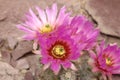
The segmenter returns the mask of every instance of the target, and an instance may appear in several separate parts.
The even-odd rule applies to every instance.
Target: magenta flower
[[[97,37],[99,34],[99,30],[94,28],[94,26],[92,22],[91,22],[83,16],[77,16],[73,18],[70,24],[70,29],[69,29],[71,32],[71,34],[74,40],[75,39],[78,43],[80,45],[84,45],[80,47],[84,48],[82,49],[88,50],[92,48],[94,46],[95,46],[97,38]]]
[[[74,66],[73,66],[72,62],[70,61],[78,59],[80,57],[81,51],[81,50],[86,49],[90,49],[95,43],[97,37],[99,33],[99,31],[93,27],[92,23],[90,22],[82,16],[77,16],[79,17],[73,17],[72,21],[69,23],[70,22],[65,22],[65,25],[61,25],[58,29],[51,33],[51,35],[47,37],[42,37],[44,36],[38,33],[39,37],[39,42],[41,49],[41,53],[42,57],[41,62],[46,66],[44,67],[45,69],[48,68],[50,65],[50,68],[55,72],[53,73],[58,74],[59,70],[60,70],[61,66],[62,65],[64,69],[71,68],[76,67]]]
[[[66,8],[64,7],[61,8],[58,14],[58,11],[57,6],[58,5],[54,4],[53,3],[52,8],[47,8],[45,11],[41,9],[38,7],[36,7],[37,13],[38,11],[38,17],[30,8],[28,15],[27,13],[25,22],[19,25],[17,25],[18,28],[26,33],[23,37],[23,39],[28,40],[36,40],[38,39],[37,34],[37,33],[42,34],[48,34],[55,30],[56,29],[61,25],[65,24],[65,22],[69,21],[69,17],[70,13],[64,13],[66,12]]]
[[[69,20],[70,16],[70,13],[64,13],[66,12],[66,8],[64,7],[61,8],[59,12],[58,11],[57,6],[58,5],[54,4],[53,3],[52,8],[47,8],[45,11],[41,9],[38,7],[36,7],[37,13],[38,11],[38,16],[30,9],[28,14],[26,15],[26,19],[24,23],[17,25],[18,28],[26,33],[22,38],[22,39],[29,40],[34,40],[33,49],[35,50],[32,52],[38,54],[37,48],[39,47],[37,47],[38,43],[38,34],[37,36],[38,32],[40,35],[44,35],[41,37],[46,37],[50,35],[53,32],[58,29],[58,27],[62,25],[66,25],[66,23],[69,23],[70,19]]]
[[[104,75],[111,76],[113,74],[120,74],[120,56],[119,58],[120,54],[120,48],[117,48],[119,47],[115,44],[109,45],[105,48],[104,47],[104,42],[102,42],[100,46],[97,46],[96,53],[95,53],[91,51],[90,55],[91,54],[92,61],[89,63],[92,65],[93,69],[94,72],[98,71],[102,73]]]
[[[76,41],[72,39],[70,34],[68,33],[66,29],[62,28],[63,29],[60,29],[54,33],[50,36],[45,39],[45,37],[43,40],[43,37],[38,37],[41,39],[39,39],[41,50],[42,59],[41,57],[41,63],[44,64],[44,70],[48,68],[49,67],[51,68],[53,72],[57,75],[59,72],[61,68],[61,66],[65,69],[72,68],[70,69],[76,70],[76,69],[72,62],[71,61],[78,59],[80,57],[80,53],[81,49],[80,48],[76,42]],[[61,33],[62,32],[64,33]]]

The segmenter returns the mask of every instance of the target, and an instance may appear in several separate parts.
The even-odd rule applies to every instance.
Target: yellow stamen
[[[48,24],[44,26],[41,30],[42,33],[47,33],[52,31],[52,27]]]
[[[52,55],[57,58],[60,58],[64,56],[66,52],[64,48],[65,47],[61,45],[57,45],[53,47],[52,51]]]
[[[107,65],[111,65],[112,63],[110,58],[106,58],[106,63]]]

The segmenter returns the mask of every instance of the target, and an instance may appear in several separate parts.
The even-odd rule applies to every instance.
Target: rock
[[[111,0],[87,0],[86,3],[86,9],[93,18],[98,24],[98,28],[99,27],[101,32],[109,35],[120,37],[120,22],[119,24],[120,20],[120,14],[119,16],[120,10],[119,11],[120,7],[120,4],[119,6],[120,0],[113,0],[115,1]]]
[[[7,14],[7,10],[6,10],[1,13],[0,14],[0,21],[4,21],[7,17],[6,12]]]
[[[14,49],[17,44],[17,39],[16,39],[12,37],[8,37],[7,39],[8,43],[10,49]]]
[[[56,0],[56,4],[57,2],[59,7],[60,4],[60,7],[64,5],[63,4],[66,6],[68,11],[72,12],[72,15],[76,15],[81,14],[86,11],[83,11],[82,7],[84,7],[82,4],[83,0],[70,0],[72,1],[64,0]],[[81,2],[80,3],[80,1],[81,1]]]
[[[15,69],[10,65],[8,63],[2,62],[0,60],[0,80],[23,80],[24,76],[23,74],[19,73],[19,70]]]
[[[108,37],[108,38],[107,42],[106,40],[107,44],[111,44],[116,43],[120,48],[120,39],[113,37]]]
[[[2,60],[8,63],[10,63],[11,57],[11,53],[10,52],[6,50],[7,51],[1,51]]]
[[[34,80],[33,76],[31,72],[27,72],[25,75],[25,79],[23,80]]]
[[[16,68],[20,70],[24,69],[28,69],[29,67],[28,61],[25,59],[27,58],[24,58],[17,60],[16,63],[17,61]]]
[[[104,34],[100,34],[100,36],[98,38],[98,42],[102,42],[100,41],[105,40],[106,45],[107,44],[111,44],[116,43],[119,47],[120,45],[120,39],[116,37],[110,36]]]
[[[20,73],[20,74],[15,75],[13,80],[24,80],[24,76],[26,75]]]
[[[19,42],[17,47],[16,48],[12,53],[12,56],[14,60],[17,60],[18,59],[29,52],[32,51],[32,42],[26,41],[22,41],[20,42]]]
[[[3,75],[5,76],[0,77],[0,80],[13,80],[13,77],[7,75]]]
[[[16,67],[17,63],[16,60],[15,60],[12,58],[11,57],[10,64],[11,65],[14,67]]]
[[[97,42],[101,42],[103,40],[107,41],[108,40],[108,36],[103,34],[101,34],[99,35],[97,40],[99,41]]]
[[[4,41],[1,37],[0,40],[0,47],[2,47],[5,42],[5,39]]]
[[[15,69],[8,64],[3,62],[0,62],[0,75],[8,75],[6,74],[10,75],[9,74],[13,75],[18,74],[18,70]]]
[[[41,67],[39,59],[40,59],[39,55],[34,55],[33,53],[27,57],[27,60],[30,67],[30,71],[31,71],[34,76],[36,71],[37,70],[41,68]]]
[[[23,68],[20,72],[24,74],[28,72],[28,70],[24,69]]]
[[[0,53],[0,59],[2,56],[1,51]]]
[[[7,21],[2,21],[4,22],[0,22],[0,37],[4,39],[8,39],[6,38],[11,37],[17,38],[22,36],[23,34],[24,33],[16,28],[16,23],[14,23]]]

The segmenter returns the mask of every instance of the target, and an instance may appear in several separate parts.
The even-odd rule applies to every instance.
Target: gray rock
[[[7,38],[8,44],[10,49],[14,49],[17,44],[17,39],[16,39],[13,37],[9,37]]]
[[[25,75],[25,79],[23,80],[34,80],[33,76],[31,72],[27,72]]]
[[[17,38],[22,36],[23,34],[21,31],[16,28],[16,23],[14,23],[7,21],[2,21],[4,22],[0,22],[0,37],[4,39],[8,38],[9,37],[13,37]]]
[[[11,53],[10,52],[6,50],[7,51],[1,51],[2,60],[8,63],[10,63],[11,57]]]
[[[0,80],[13,80],[13,77],[6,75],[2,75],[4,76],[0,77]]]
[[[10,65],[8,63],[2,62],[0,60],[0,80],[23,80],[24,76],[23,74],[19,73],[19,70],[15,69]],[[16,78],[16,76],[17,76],[17,77]]]
[[[120,0],[87,0],[86,3],[87,1],[86,6],[86,8],[89,13],[98,24],[98,28],[99,27],[101,32],[109,35],[120,37],[120,14],[119,16],[120,10],[119,11],[120,7],[119,3],[120,5]]]
[[[25,59],[27,58],[24,58],[17,60],[16,63],[17,61],[16,68],[20,70],[24,69],[28,69],[29,67],[28,61]]]
[[[35,75],[37,69],[38,71],[42,68],[39,59],[40,59],[39,55],[35,55],[32,53],[32,55],[30,55],[27,57],[27,61],[30,67],[30,70],[34,76]],[[40,69],[38,70],[38,69]]]
[[[24,76],[26,75],[19,73],[21,74],[14,75],[14,76],[13,80],[24,80]]]
[[[4,45],[5,41],[4,39],[0,38],[0,48]]]
[[[16,67],[17,63],[16,60],[15,60],[12,58],[11,57],[10,64],[11,65],[14,67]]]
[[[9,74],[13,75],[18,74],[18,70],[13,68],[13,67],[8,64],[4,62],[0,62],[1,66],[0,64],[0,75],[8,75],[6,74],[10,75]]]
[[[32,42],[26,41],[22,41],[20,42],[19,42],[17,47],[16,48],[12,53],[12,56],[14,60],[17,60],[18,59],[29,52],[32,51],[33,47],[32,49]]]
[[[106,40],[107,44],[111,44],[116,43],[120,48],[120,39],[112,37],[108,37],[108,38],[107,42]]]

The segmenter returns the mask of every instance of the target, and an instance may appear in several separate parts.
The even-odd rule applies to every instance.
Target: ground
[[[47,6],[51,6],[53,3],[57,3],[59,8],[63,6],[64,4],[67,8],[67,10],[72,12],[72,15],[84,15],[90,20],[94,23],[95,27],[99,28],[101,33],[98,39],[98,42],[104,39],[106,39],[105,40],[107,44],[112,43],[116,43],[120,46],[120,19],[119,12],[120,4],[119,6],[120,1],[118,0],[69,0],[20,0],[0,0],[0,80],[103,80],[101,76],[101,75],[94,73],[91,72],[91,68],[87,63],[89,59],[89,58],[88,54],[84,52],[84,53],[79,60],[75,62],[76,67],[77,65],[78,70],[77,72],[70,70],[66,70],[68,71],[61,70],[60,74],[57,76],[54,75],[51,70],[48,69],[47,71],[43,72],[42,67],[43,65],[39,63],[39,60],[40,56],[32,53],[32,46],[33,42],[27,41],[20,41],[19,39],[24,33],[16,28],[16,25],[21,22],[24,18],[24,14],[27,13],[28,9],[32,7],[33,11],[35,6],[40,6],[44,10]],[[114,75],[112,80],[120,80],[120,75]]]

